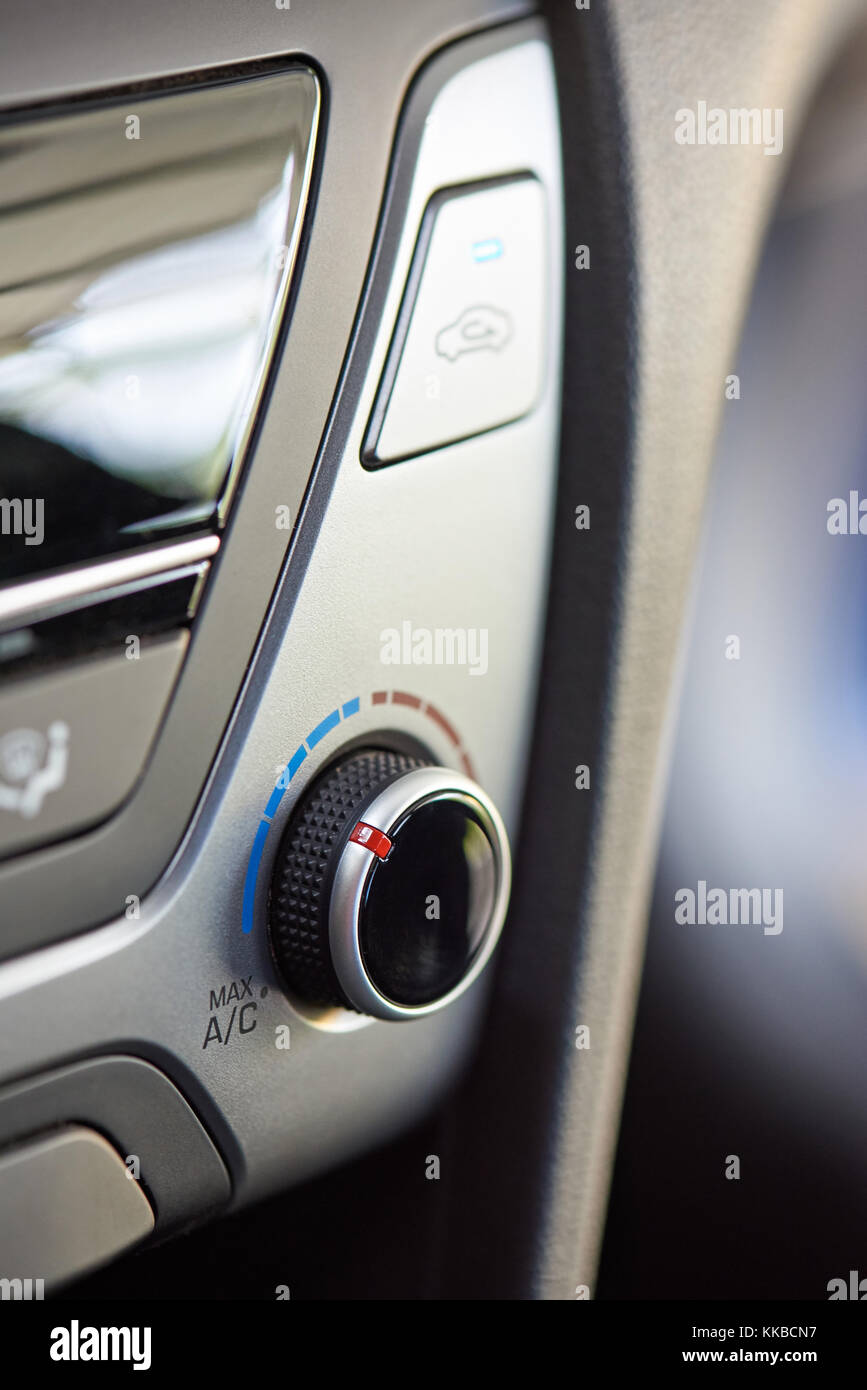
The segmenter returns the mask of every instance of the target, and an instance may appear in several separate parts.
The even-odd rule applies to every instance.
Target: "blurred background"
[[[867,534],[829,534],[829,502],[867,496],[867,30],[845,52],[817,100],[798,147],[763,256],[738,363],[740,398],[727,400],[683,661],[683,683],[642,990],[599,1286],[598,1298],[826,1299],[828,1281],[867,1274]],[[702,881],[710,887],[783,889],[785,926],[776,936],[757,926],[677,925],[674,892]],[[727,1156],[740,1157],[740,1179],[725,1178]],[[740,638],[739,660],[726,655],[732,636]]]

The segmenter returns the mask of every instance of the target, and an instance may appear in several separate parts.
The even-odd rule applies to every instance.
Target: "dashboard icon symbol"
[[[507,344],[512,335],[512,320],[508,314],[491,306],[477,305],[465,309],[456,321],[440,330],[435,339],[436,354],[453,362],[466,353],[487,349],[499,351]]]
[[[69,726],[60,720],[50,725],[47,736],[31,728],[16,729],[0,739],[0,809],[15,811],[27,820],[39,814],[46,795],[62,786],[66,780],[69,734]]]

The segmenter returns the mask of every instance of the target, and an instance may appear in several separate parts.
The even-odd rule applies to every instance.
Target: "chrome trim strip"
[[[220,537],[211,534],[67,571],[60,572],[0,589],[0,624],[6,626],[36,619],[47,610],[74,603],[74,599],[111,589],[170,570],[181,568],[211,558],[219,549]]]
[[[188,577],[196,579],[186,613],[188,620],[194,616],[210,566],[209,561],[202,561],[195,564],[175,568],[92,592],[69,594],[23,619],[26,624],[34,624],[91,608],[97,608],[110,601],[142,593]],[[0,636],[6,636],[21,629],[21,619],[5,620],[0,617]]]

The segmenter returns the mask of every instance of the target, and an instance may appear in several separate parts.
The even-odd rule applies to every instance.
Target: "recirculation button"
[[[391,463],[464,439],[516,420],[530,411],[538,399],[544,379],[548,281],[545,194],[542,184],[531,176],[518,176],[467,189],[444,189],[433,196],[425,213],[391,347],[367,435],[364,461],[369,468]]]

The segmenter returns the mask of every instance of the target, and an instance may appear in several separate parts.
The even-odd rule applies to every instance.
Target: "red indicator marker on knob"
[[[384,833],[363,821],[359,821],[354,828],[349,837],[350,841],[358,844],[369,850],[381,859],[385,859],[392,847],[392,842]]]

